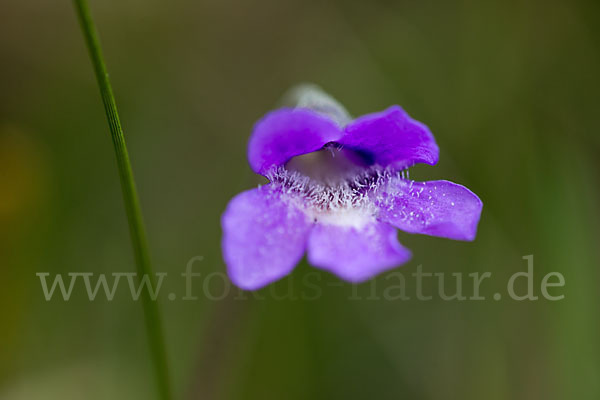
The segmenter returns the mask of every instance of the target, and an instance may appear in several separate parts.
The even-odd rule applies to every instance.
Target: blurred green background
[[[91,1],[121,115],[144,211],[155,270],[170,273],[160,295],[174,384],[178,398],[219,399],[600,399],[599,285],[600,123],[600,3],[593,1],[346,1],[104,0]],[[70,1],[7,0],[0,9],[0,399],[152,399],[154,387],[140,303],[132,301],[123,287],[113,300],[90,301],[80,285],[69,300],[45,301],[36,272],[126,272],[135,270],[110,136],[91,67]],[[291,290],[301,294],[303,278],[313,270],[304,260],[291,277],[261,291],[258,298],[233,290],[221,301],[202,297],[203,288],[218,296],[228,287],[221,278],[194,280],[195,301],[167,300],[166,293],[183,294],[181,273],[192,256],[205,257],[193,267],[204,275],[225,270],[220,251],[220,215],[231,196],[260,182],[247,166],[244,149],[253,123],[275,104],[288,87],[303,81],[317,82],[357,116],[397,104],[431,127],[442,150],[439,166],[414,168],[410,176],[421,180],[445,178],[466,185],[483,199],[484,209],[476,242],[468,243],[401,234],[399,239],[414,252],[414,259],[399,270],[407,277],[421,264],[427,272],[493,272],[482,288],[486,301],[389,301],[375,298],[391,284],[382,276],[355,289],[324,272],[316,281],[323,294],[316,299],[279,298]],[[536,295],[543,274],[556,270],[565,276],[564,301],[492,301],[491,294],[504,291],[509,276],[526,268],[523,255],[534,254]],[[408,294],[414,293],[414,282],[407,278]],[[438,290],[433,283],[424,292]]]

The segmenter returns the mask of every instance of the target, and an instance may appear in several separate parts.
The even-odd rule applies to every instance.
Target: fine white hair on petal
[[[271,182],[274,190],[280,190],[288,194],[287,198],[303,208],[307,214],[316,221],[339,225],[361,227],[372,221],[378,211],[372,196],[377,189],[386,184],[394,177],[403,177],[404,171],[393,171],[377,167],[372,167],[359,171],[353,171],[345,175],[324,181],[316,180],[297,171],[287,169],[283,167],[273,168],[266,176]]]

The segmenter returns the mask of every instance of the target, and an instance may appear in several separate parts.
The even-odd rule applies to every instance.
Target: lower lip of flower
[[[309,177],[299,172],[280,167],[271,171],[268,177],[274,190],[279,190],[286,194],[285,199],[304,211],[308,218],[320,223],[351,227],[359,229],[374,221],[376,210],[370,194],[389,180],[393,176],[390,172],[374,167],[341,175],[326,182]]]
[[[319,223],[360,228],[374,221],[377,210],[372,194],[380,187],[388,183],[391,178],[397,175],[404,178],[406,171],[394,172],[375,165],[368,166],[360,164],[360,156],[351,151],[333,147],[328,147],[322,150],[293,158],[285,166],[274,168],[267,175],[273,189],[285,193],[284,200],[303,210],[307,217]]]

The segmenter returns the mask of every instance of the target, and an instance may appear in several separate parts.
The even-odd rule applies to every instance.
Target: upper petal
[[[414,182],[395,177],[377,191],[374,200],[379,209],[378,217],[405,231],[460,240],[474,240],[482,208],[482,202],[475,194],[465,187],[448,181]]]
[[[382,272],[404,263],[410,259],[411,255],[410,251],[402,246],[397,239],[396,229],[390,225],[374,221],[360,227],[350,225],[344,226],[333,224],[317,224],[311,232],[308,242],[308,260],[313,265],[331,272],[345,280],[353,282],[359,282],[369,279]]]
[[[256,123],[248,144],[248,160],[253,171],[263,175],[274,166],[282,166],[293,157],[319,150],[327,143],[338,140],[344,134],[334,121],[314,111],[303,108],[292,109],[288,108],[282,108],[269,113]]]
[[[231,200],[221,218],[223,233],[222,244],[223,256],[228,268],[228,274],[233,283],[243,289],[254,290],[266,285],[290,273],[304,253],[307,239],[312,223],[307,216],[287,199],[285,194],[269,185],[243,192]]]
[[[344,137],[338,142],[344,146],[362,154],[373,164],[401,169],[411,166],[416,163],[436,164],[439,157],[439,149],[432,134],[426,125],[413,119],[399,106],[392,106],[384,111],[365,115],[358,118],[346,126]]]

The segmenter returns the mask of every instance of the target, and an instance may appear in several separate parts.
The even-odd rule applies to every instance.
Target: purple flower
[[[256,123],[248,144],[248,160],[253,171],[271,181],[263,186],[240,193],[231,200],[222,217],[223,238],[222,247],[230,278],[239,287],[250,290],[258,289],[289,274],[306,252],[308,260],[313,266],[329,271],[347,281],[360,282],[408,261],[412,255],[397,239],[396,228],[409,232],[469,241],[475,238],[482,207],[482,201],[466,187],[447,181],[416,182],[408,179],[407,169],[416,163],[437,164],[439,149],[430,130],[423,124],[414,120],[399,106],[351,120],[346,111],[332,99],[312,89],[300,95],[297,108],[279,108],[269,113]]]

